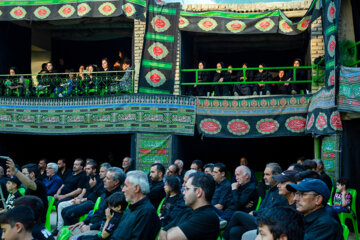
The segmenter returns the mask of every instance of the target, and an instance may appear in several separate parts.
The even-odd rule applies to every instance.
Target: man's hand
[[[238,182],[234,182],[233,184],[232,182],[231,188],[232,186],[232,190],[237,190],[239,188],[240,184]]]
[[[220,78],[218,82],[223,82],[224,80],[224,78]]]
[[[245,205],[245,208],[249,208],[253,207],[254,203],[255,202],[251,201]]]
[[[68,227],[68,229],[72,231],[73,230],[78,227],[80,229],[84,224],[83,220],[82,222],[79,222],[75,224]]]
[[[90,226],[86,225],[83,225],[80,229],[81,232],[83,233],[89,231],[90,231]]]
[[[248,214],[251,215],[253,216],[253,211],[252,211]]]
[[[12,174],[14,174],[16,170],[15,164],[13,160],[9,158],[6,160],[6,165],[9,169]]]
[[[74,198],[72,202],[72,204],[76,205],[74,204],[80,204],[81,203],[81,199],[77,198]]]
[[[95,177],[91,178],[90,177],[89,184],[89,185],[91,188],[95,186],[97,182]]]

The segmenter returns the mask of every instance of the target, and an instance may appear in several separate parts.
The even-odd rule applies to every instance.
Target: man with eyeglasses
[[[186,206],[192,209],[194,211],[189,216],[176,224],[174,221],[162,229],[158,238],[161,240],[167,239],[168,240],[174,239],[215,240],[218,238],[219,230],[219,220],[211,203],[211,200],[215,190],[215,183],[211,175],[198,172],[190,175],[183,192]]]
[[[55,163],[51,162],[52,163],[48,163],[46,169],[46,175],[47,177],[42,180],[46,188],[47,195],[49,196],[53,196],[58,190],[62,185],[63,183],[62,179],[57,175],[58,167],[59,166]]]
[[[296,202],[296,210],[304,215],[305,233],[304,240],[314,240],[312,239],[321,240],[343,240],[342,228],[340,224],[332,217],[329,214],[325,209],[328,200],[330,196],[330,193],[326,184],[322,180],[310,178],[306,178],[298,184],[289,184],[285,187],[290,191],[295,193],[294,198]]]

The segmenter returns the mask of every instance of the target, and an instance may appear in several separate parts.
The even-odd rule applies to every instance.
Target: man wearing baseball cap
[[[296,208],[295,203],[294,197],[294,193],[287,190],[286,186],[289,184],[296,184],[295,176],[298,172],[299,171],[291,170],[287,170],[278,175],[275,175],[273,176],[274,180],[278,182],[277,187],[279,191],[279,195],[280,195],[286,198],[288,201],[289,206],[295,209]]]
[[[340,224],[333,218],[329,215],[325,209],[325,207],[330,196],[330,193],[326,184],[322,180],[310,178],[306,178],[298,184],[289,184],[285,187],[291,192],[294,192],[294,198],[296,202],[296,210],[304,215],[305,233],[304,240],[343,240],[342,228]]]

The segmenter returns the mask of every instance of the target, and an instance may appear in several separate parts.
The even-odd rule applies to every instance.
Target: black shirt
[[[150,193],[148,194],[148,198],[155,208],[156,210],[162,200],[166,195],[164,189],[164,182],[162,181],[158,181],[160,182],[152,182],[150,190]]]
[[[323,180],[326,184],[330,192],[331,192],[332,188],[332,181],[330,177],[324,172],[323,171],[320,175],[321,180]]]
[[[41,175],[41,171],[37,177],[37,179],[41,180],[41,181],[45,178],[47,177],[46,173],[46,169]]]
[[[216,182],[216,188],[212,198],[211,204],[213,205],[220,204],[224,206],[224,210],[226,206],[227,208],[226,204],[231,196],[231,183],[226,179],[224,179],[221,183],[217,184]]]
[[[161,213],[161,225],[162,227],[168,225],[176,216],[180,214],[183,209],[186,208],[184,198],[183,200],[183,195],[179,193],[180,194],[174,195],[176,196],[166,198],[162,205],[160,213]]]
[[[62,178],[62,179],[64,183],[66,179],[72,175],[72,171],[69,169],[67,167],[63,174],[60,169],[57,173],[58,176]]]
[[[146,197],[134,204],[129,205],[128,209],[125,212],[118,227],[115,231],[111,237],[111,240],[125,240],[131,239],[144,240],[155,239],[160,229],[160,221],[155,209],[147,197]]]
[[[87,177],[86,190],[86,194],[85,192],[84,198],[88,198],[86,199],[89,200],[95,203],[98,197],[102,197],[100,196],[105,192],[104,183],[99,177],[97,174],[96,179],[96,185],[92,187],[90,187],[89,182],[89,177]]]
[[[340,224],[332,217],[328,213],[325,208],[321,208],[317,210],[304,217],[305,233],[304,240],[342,240],[343,238],[342,228]]]
[[[38,223],[34,225],[32,229],[32,234],[35,239],[42,240],[54,240],[54,238],[49,230],[45,228],[43,224],[39,223]]]
[[[120,187],[116,188],[110,192],[106,190],[105,191],[101,196],[101,199],[98,210],[91,216],[85,219],[83,223],[87,224],[91,223],[90,228],[90,230],[100,230],[101,224],[103,220],[107,220],[106,219],[105,211],[107,207],[108,207],[106,203],[106,198],[107,198],[111,195],[116,192],[121,192],[121,188]]]
[[[85,171],[82,171],[76,175],[72,174],[72,176],[67,177],[65,181],[64,182],[64,186],[61,190],[61,193],[59,194],[63,195],[67,194],[79,188],[85,188],[86,186],[87,179]]]
[[[253,182],[249,182],[241,186],[236,190],[232,190],[232,203],[230,207],[231,210],[236,211],[243,211],[248,213],[254,210],[255,210],[258,200],[259,197],[258,192],[256,188],[256,184],[253,183]],[[246,207],[249,202],[253,202],[254,203],[250,206],[252,207]]]
[[[43,201],[44,205],[44,210],[41,218],[41,222],[44,223],[45,223],[46,215],[48,206],[48,202],[46,188],[43,182],[37,179],[35,181],[37,188],[36,190],[32,190],[29,188],[26,189],[25,194],[26,195],[33,195],[38,197]]]
[[[215,212],[215,211],[212,205],[205,205],[205,206],[195,209],[192,214],[190,218],[183,222],[178,226],[185,235],[188,240],[203,240],[201,239],[208,240],[217,240],[219,233],[219,219]]]
[[[272,208],[278,206],[288,206],[288,202],[286,198],[280,195],[279,195],[277,186],[273,186],[275,187],[270,188],[268,192],[266,194],[259,208],[259,210],[255,211],[253,211],[253,214],[255,217],[262,213],[265,209]]]

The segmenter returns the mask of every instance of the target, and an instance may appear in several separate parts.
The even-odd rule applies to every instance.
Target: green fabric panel
[[[167,69],[169,70],[172,69],[172,63],[169,63],[157,61],[147,60],[143,60],[142,63],[143,66],[148,67],[154,68]]]
[[[176,13],[176,9],[172,8],[159,7],[157,6],[150,5],[149,7],[149,11],[156,13],[167,14],[171,15],[175,15]]]
[[[169,42],[173,42],[175,41],[174,36],[161,34],[147,33],[145,37],[146,39],[151,40],[158,41]]]
[[[272,16],[276,16],[280,15],[280,11],[278,10],[275,11],[266,13],[245,13],[247,14],[240,13],[220,12],[213,12],[215,11],[207,12],[196,13],[192,12],[180,12],[180,15],[183,16],[197,16],[202,17],[200,16],[213,17],[217,17],[234,18],[238,18],[242,19],[247,18],[258,18]]]
[[[157,94],[155,93],[162,94],[170,94],[170,92],[168,91],[157,89],[153,88],[149,88],[141,87],[139,88],[139,92],[144,93],[148,93]]]

